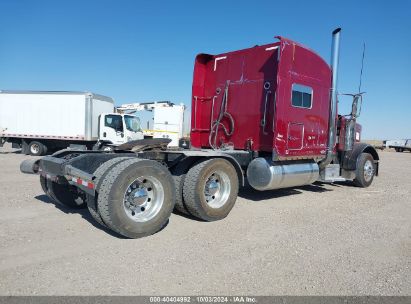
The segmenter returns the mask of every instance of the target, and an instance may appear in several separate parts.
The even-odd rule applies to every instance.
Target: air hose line
[[[224,93],[220,107],[220,110],[216,120],[213,121],[214,109],[214,103],[215,99],[214,98],[212,104],[211,117],[211,121],[209,139],[209,144],[214,150],[219,148],[217,146],[218,132],[221,127],[226,137],[230,136],[234,133],[235,127],[234,120],[231,114],[227,112],[228,104],[228,92],[230,81],[228,80],[225,87]],[[223,121],[224,119],[228,120],[229,124],[228,128],[224,125]]]

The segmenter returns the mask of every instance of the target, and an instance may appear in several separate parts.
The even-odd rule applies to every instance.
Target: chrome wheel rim
[[[164,193],[162,184],[157,178],[150,176],[142,176],[130,183],[125,192],[123,203],[124,211],[130,219],[136,222],[146,222],[154,218],[160,211],[164,201]]]
[[[40,150],[40,146],[37,144],[32,144],[30,147],[30,149],[33,155],[34,154],[38,154]]]
[[[372,178],[374,173],[374,168],[372,162],[369,160],[367,160],[364,165],[364,177],[365,181],[369,182]]]
[[[205,184],[204,189],[203,195],[206,202],[211,208],[219,208],[223,206],[227,202],[230,195],[231,189],[231,185],[229,177],[225,172],[221,171],[216,171],[211,174],[208,177]]]

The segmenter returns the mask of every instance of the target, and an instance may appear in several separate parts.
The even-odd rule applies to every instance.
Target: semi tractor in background
[[[122,144],[126,142],[143,138],[139,119],[134,115],[114,113],[114,100],[109,97],[88,92],[14,91],[0,91],[0,147],[6,142],[10,142],[14,148],[22,148],[22,153],[34,155],[43,155],[50,151],[66,148],[70,146],[82,147],[86,149],[103,149],[110,150],[115,146]]]
[[[216,55],[200,54],[195,59],[192,93],[191,120],[191,149],[167,149],[170,139],[140,140],[121,145],[113,152],[93,152],[64,150],[37,160],[26,160],[20,166],[22,172],[40,174],[40,183],[45,193],[57,203],[74,208],[87,207],[97,222],[119,234],[131,238],[146,236],[161,230],[167,222],[174,208],[204,221],[213,221],[225,218],[234,206],[239,189],[247,184],[257,190],[261,191],[306,185],[315,182],[353,181],[358,187],[369,187],[378,173],[379,155],[372,146],[359,142],[361,127],[357,121],[361,107],[362,93],[353,94],[351,114],[343,115],[338,113],[338,99],[337,84],[340,38],[340,28],[333,32],[332,54],[330,67],[318,54],[298,43],[283,37],[278,37],[278,42]]]

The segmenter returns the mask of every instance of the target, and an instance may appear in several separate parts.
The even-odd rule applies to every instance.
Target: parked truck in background
[[[386,147],[395,149],[396,152],[402,152],[407,151],[411,152],[411,139],[405,139],[401,140],[387,140],[385,143]]]
[[[147,122],[146,128],[142,123],[142,126],[145,138],[166,138],[171,140],[167,147],[178,147],[180,139],[182,139],[184,134],[185,105],[181,104],[177,105],[169,101],[158,101],[156,102],[147,102],[123,104],[115,109],[121,113],[131,113],[145,111],[151,112],[152,116]]]
[[[88,149],[98,148],[103,149],[110,149],[114,146],[122,144],[129,141],[143,138],[139,120],[136,116],[132,115],[114,113],[114,101],[109,97],[87,92],[59,92],[37,91],[0,91],[0,146],[9,141],[16,148],[22,148],[22,153],[34,155],[43,155],[49,150],[56,150],[66,148],[72,145],[82,146]]]
[[[191,150],[166,149],[169,140],[156,139],[143,145],[138,143],[121,145],[113,153],[64,150],[38,160],[27,160],[20,165],[23,173],[40,173],[40,182],[45,193],[58,203],[76,208],[87,206],[95,220],[101,224],[126,237],[135,238],[149,235],[158,231],[165,225],[174,208],[204,221],[220,220],[227,216],[235,204],[239,188],[248,182],[254,189],[262,191],[306,185],[315,182],[353,181],[358,187],[368,187],[378,173],[379,155],[372,146],[359,142],[361,129],[357,122],[362,94],[353,94],[352,111],[347,115],[338,114],[338,101],[337,84],[340,29],[333,31],[331,67],[315,52],[291,40],[279,36],[279,42],[216,55],[201,54],[196,57],[193,78],[191,115]]]

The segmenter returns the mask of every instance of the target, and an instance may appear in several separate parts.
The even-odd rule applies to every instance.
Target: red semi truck
[[[110,152],[64,150],[37,160],[26,160],[21,165],[21,172],[40,174],[40,182],[45,193],[56,202],[65,206],[77,208],[87,206],[94,218],[101,224],[126,237],[135,238],[152,234],[160,230],[166,223],[173,209],[206,221],[220,220],[227,216],[235,203],[239,188],[247,184],[257,190],[268,190],[306,185],[315,182],[353,181],[358,187],[368,187],[378,173],[379,156],[372,146],[359,142],[361,129],[357,122],[362,98],[361,94],[353,94],[352,112],[348,115],[338,115],[337,76],[338,72],[340,29],[333,31],[331,67],[313,51],[289,39],[278,37],[279,42],[217,55],[201,54],[196,57],[192,89],[191,150],[171,150],[166,148],[168,141],[159,139],[137,141],[125,144]]]

